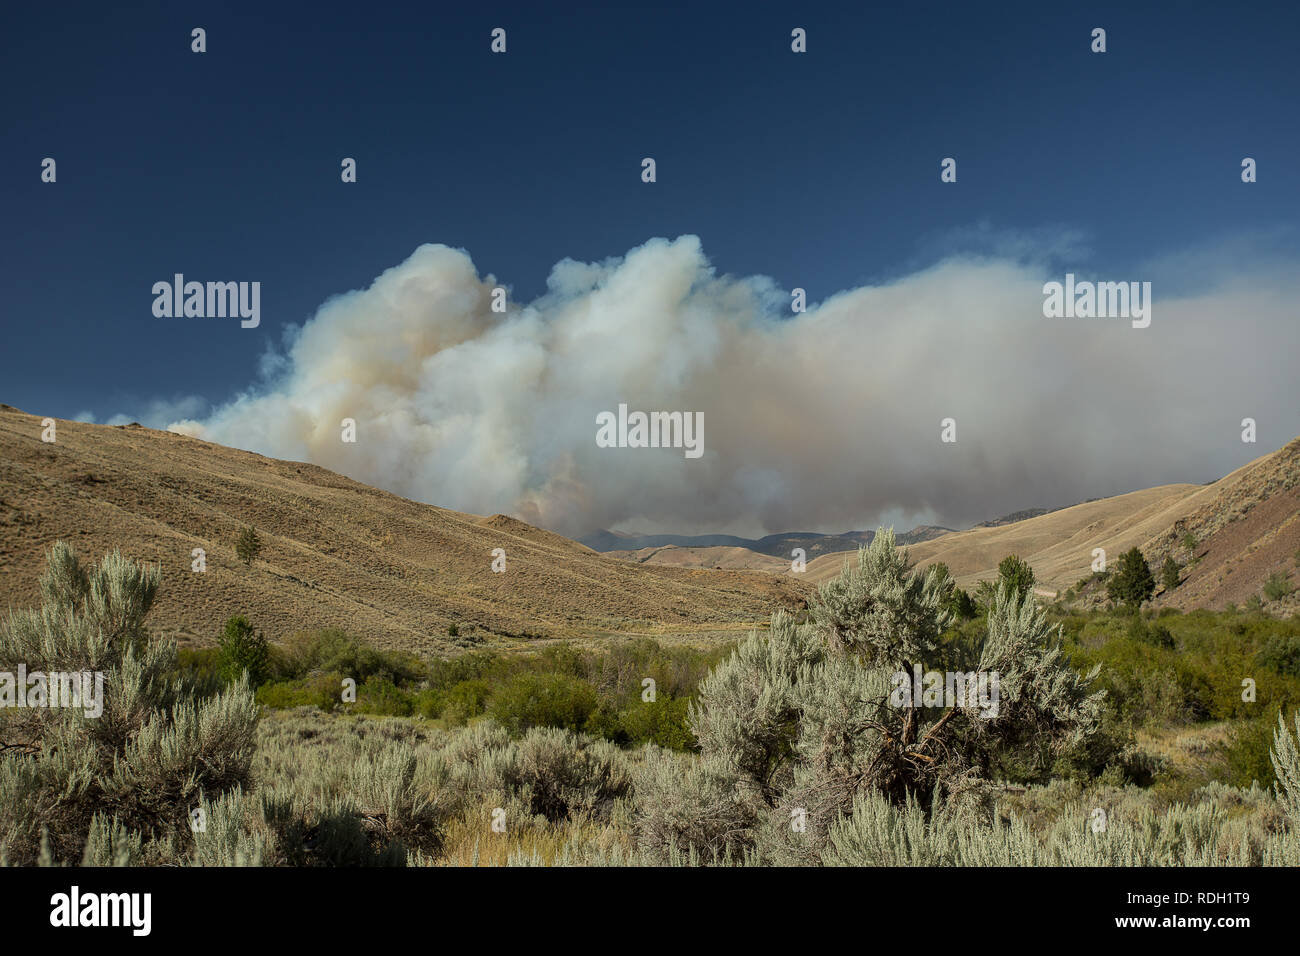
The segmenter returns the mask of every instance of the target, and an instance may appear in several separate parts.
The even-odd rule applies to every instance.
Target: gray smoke
[[[682,532],[840,531],[890,523],[932,522],[957,527],[1024,507],[1061,505],[1168,482],[1210,480],[1282,444],[1298,432],[1296,269],[1207,282],[1185,298],[1162,293],[1160,278],[1173,268],[1166,259],[1156,269],[1151,328],[1136,330],[1124,319],[1044,319],[1042,283],[1064,275],[1013,257],[955,257],[887,283],[851,289],[791,315],[789,293],[767,278],[716,276],[695,236],[670,241],[656,239],[605,263],[559,262],[542,297],[492,312],[493,277],[481,278],[465,251],[426,244],[364,289],[330,299],[295,335],[272,378],[203,419],[174,422],[171,429],[281,458],[306,460],[414,499],[480,515],[502,511],[570,535],[604,526]],[[704,455],[687,460],[680,449],[596,447],[596,415],[622,403],[634,410],[704,413]],[[1242,445],[1240,421],[1258,419],[1259,444]],[[956,444],[940,442],[941,419],[956,419]],[[357,444],[339,440],[345,417],[357,421]],[[1103,279],[1153,279],[1137,272]]]

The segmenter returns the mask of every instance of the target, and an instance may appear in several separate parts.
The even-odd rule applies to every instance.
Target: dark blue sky
[[[618,256],[652,236],[699,235],[719,272],[772,275],[783,287],[804,286],[813,300],[935,260],[954,230],[1079,230],[1097,268],[1117,269],[1220,237],[1290,226],[1298,208],[1300,8],[1293,4],[762,4],[655,6],[522,4],[312,5],[268,12],[263,4],[116,5],[8,4],[0,16],[0,80],[6,93],[0,140],[1,401],[44,415],[132,413],[151,398],[197,394],[219,403],[252,381],[264,350],[333,294],[364,286],[425,241],[462,247],[524,300],[538,294],[557,259]],[[151,285],[179,271],[194,279],[262,281],[262,327],[248,332],[233,322],[156,320]],[[1243,187],[1238,166],[1244,155],[1258,159],[1260,183]],[[958,185],[939,183],[939,160],[958,158]],[[359,183],[340,183],[341,157],[358,158]],[[489,31],[508,29],[508,54],[489,53]],[[807,28],[809,53],[790,53],[790,29]],[[1108,29],[1108,53],[1089,53],[1092,27]],[[658,160],[658,184],[640,183],[641,157]],[[208,53],[190,53],[190,29],[207,29]],[[58,160],[58,183],[39,181],[44,156]]]

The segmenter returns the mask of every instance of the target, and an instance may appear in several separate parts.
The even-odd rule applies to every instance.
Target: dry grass
[[[37,578],[48,547],[60,538],[94,559],[113,547],[163,567],[163,586],[151,617],[155,631],[203,644],[213,641],[221,622],[233,614],[246,614],[274,640],[306,628],[341,627],[379,646],[439,652],[461,648],[446,637],[451,622],[494,647],[516,646],[520,639],[593,638],[636,634],[652,636],[741,635],[781,606],[799,607],[807,590],[805,583],[752,571],[713,571],[641,566],[603,556],[575,542],[500,514],[481,518],[403,499],[309,464],[282,461],[140,426],[113,427],[58,421],[57,444],[41,443],[41,418],[0,405],[0,601],[16,608],[38,604]],[[256,526],[265,547],[250,569],[237,560],[232,548],[243,525]],[[191,570],[192,548],[206,549],[207,572]],[[507,572],[491,572],[492,550],[506,551]]]
[[[553,823],[541,818],[519,821],[508,821],[504,832],[493,832],[491,818],[495,806],[490,802],[467,810],[448,824],[442,846],[436,858],[435,866],[505,866],[512,859],[526,858],[550,866],[562,858],[566,848],[575,844],[595,848],[607,854],[631,854],[635,847],[627,822],[599,822],[581,817]]]
[[[1259,589],[1272,570],[1288,570],[1300,541],[1300,439],[1237,470],[1210,485],[1167,485],[1082,504],[1012,524],[955,532],[911,546],[908,553],[919,566],[944,561],[960,585],[969,588],[978,581],[997,577],[997,563],[1008,554],[1018,554],[1033,566],[1039,586],[1046,592],[1064,591],[1091,573],[1094,548],[1104,548],[1110,563],[1131,547],[1139,547],[1156,567],[1189,529],[1201,539],[1200,560],[1178,590],[1155,606],[1222,608],[1230,600],[1240,602]],[[833,553],[809,562],[806,579],[819,583],[838,575],[846,555]],[[1230,585],[1220,583],[1229,565],[1236,576]],[[1182,564],[1189,556],[1178,550],[1175,555]]]

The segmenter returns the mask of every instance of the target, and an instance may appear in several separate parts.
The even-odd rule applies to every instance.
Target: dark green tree
[[[1030,565],[1018,556],[1013,554],[1005,557],[999,564],[999,582],[1001,586],[1006,586],[1017,596],[1022,598],[1032,591],[1035,580],[1035,575]]]
[[[951,598],[949,602],[949,610],[958,618],[962,620],[973,620],[978,614],[978,608],[976,603],[969,593],[959,587],[954,586]]]
[[[242,532],[235,546],[236,554],[250,568],[252,562],[260,552],[262,547],[262,542],[256,531],[252,526],[248,526]]]
[[[270,648],[265,638],[257,632],[245,617],[236,615],[228,619],[218,642],[218,671],[227,683],[235,683],[247,672],[249,685],[254,688],[265,682],[270,676]]]
[[[1171,556],[1167,556],[1162,566],[1161,577],[1163,585],[1166,590],[1172,590],[1178,587],[1180,583],[1180,567],[1175,559]]]
[[[978,615],[978,607],[976,603],[968,593],[953,583],[945,607],[955,620],[972,620]],[[926,570],[936,575],[940,587],[947,591],[952,578],[949,567],[943,562],[936,562]]]
[[[1136,609],[1153,595],[1155,588],[1155,580],[1149,565],[1139,549],[1135,547],[1121,555],[1118,570],[1107,583],[1108,596],[1117,603]]]

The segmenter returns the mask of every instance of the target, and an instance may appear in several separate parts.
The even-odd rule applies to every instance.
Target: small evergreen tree
[[[950,595],[946,608],[955,620],[969,620],[977,617],[978,609],[976,603],[968,593],[952,582]],[[939,587],[947,588],[952,579],[950,570],[945,562],[936,562],[929,566],[929,571],[937,575]]]
[[[962,588],[954,586],[949,607],[950,612],[959,620],[972,620],[978,615],[978,608],[974,599]]]
[[[1106,584],[1110,598],[1118,604],[1123,604],[1133,609],[1138,608],[1155,593],[1155,580],[1149,565],[1139,549],[1135,547],[1121,555],[1118,569]]]
[[[1014,594],[1023,598],[1032,591],[1035,581],[1035,575],[1030,565],[1018,556],[1013,554],[1005,557],[999,564],[999,586],[1008,588]]]
[[[262,543],[255,529],[251,526],[247,526],[242,532],[236,544],[235,550],[238,557],[245,563],[246,567],[250,567],[253,561],[261,551]]]
[[[270,677],[270,648],[265,638],[253,628],[249,621],[243,616],[233,616],[228,619],[218,640],[218,672],[227,683],[237,683],[246,673],[249,686],[256,688]]]
[[[1162,566],[1161,575],[1163,585],[1166,591],[1171,591],[1177,588],[1180,583],[1180,567],[1171,554],[1167,556]]]

